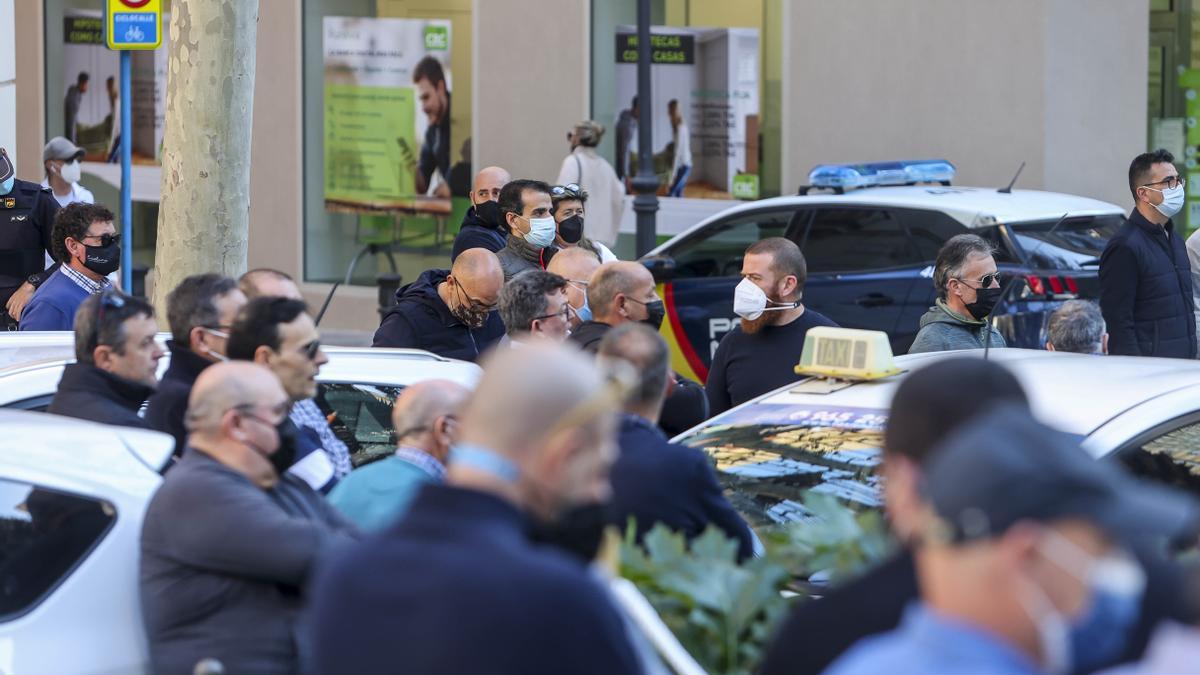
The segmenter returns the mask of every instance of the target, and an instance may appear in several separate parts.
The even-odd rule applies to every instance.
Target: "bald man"
[[[242,362],[212,364],[199,375],[190,394],[186,423],[190,433],[188,450],[169,472],[149,504],[142,526],[140,576],[142,610],[150,652],[152,673],[190,673],[200,659],[215,658],[231,673],[289,673],[301,670],[295,634],[308,579],[317,557],[357,536],[353,526],[303,481],[279,471],[294,450],[293,429],[287,421],[288,397],[276,377],[263,366]]]
[[[611,328],[631,321],[645,323],[655,330],[659,330],[665,314],[664,303],[658,295],[655,282],[650,272],[638,262],[611,262],[599,266],[593,274],[588,285],[588,296],[592,319],[584,322],[572,334],[571,339],[584,349],[594,353],[605,333]]]
[[[501,188],[511,180],[509,172],[498,166],[489,166],[480,171],[475,178],[470,195],[471,206],[464,216],[459,232],[454,241],[450,260],[454,262],[463,251],[473,248],[483,248],[496,253],[505,247],[508,229],[499,211],[498,202]]]
[[[397,302],[383,318],[374,336],[373,346],[421,349],[449,358],[472,361],[503,337],[505,328],[496,310],[504,278],[499,261],[493,252],[475,247],[466,251],[456,259],[451,270],[433,269],[423,272],[416,281],[401,288],[396,292]]]
[[[642,264],[634,262],[610,262],[599,266],[590,279],[587,290],[591,319],[580,324],[568,338],[586,351],[595,353],[604,337],[612,328],[631,322],[642,323],[657,331],[664,320],[665,307],[657,292],[654,278]],[[708,419],[709,408],[704,389],[694,382],[672,372],[670,389],[657,423],[669,439]]]
[[[238,280],[239,288],[245,296],[247,301],[262,297],[283,297],[298,300],[304,300],[303,296],[293,278],[289,275],[281,271],[269,268],[257,268],[244,273]]]
[[[575,311],[571,316],[571,330],[575,331],[583,322],[592,320],[593,316],[588,301],[588,292],[589,281],[601,263],[594,254],[580,247],[570,247],[559,251],[548,263],[546,270],[567,279],[567,290],[568,302]]]
[[[464,673],[571,673],[575,675],[637,674],[643,672],[627,641],[622,621],[602,588],[578,561],[555,549],[534,545],[527,536],[527,523],[555,521],[575,507],[609,498],[608,472],[615,458],[614,415],[623,393],[608,385],[588,358],[564,346],[538,344],[518,350],[497,350],[488,358],[482,379],[464,409],[460,441],[452,451],[445,485],[425,485],[402,520],[383,535],[348,549],[319,572],[313,603],[313,672],[388,673],[401,661],[407,671],[437,675]]]
[[[357,469],[339,483],[329,495],[330,502],[364,531],[377,531],[398,520],[423,485],[442,482],[446,473],[445,464],[451,446],[456,439],[461,408],[469,392],[464,386],[445,380],[427,380],[407,387],[396,400],[393,409],[392,420],[398,447],[394,453]]]

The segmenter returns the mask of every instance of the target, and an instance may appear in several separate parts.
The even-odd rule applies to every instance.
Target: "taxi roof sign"
[[[105,32],[107,46],[113,50],[155,50],[162,44],[162,0],[107,0],[107,9],[105,19]]]
[[[895,364],[887,334],[880,331],[860,330],[826,326],[812,328],[807,332],[799,364],[793,369],[796,374],[852,381],[864,381],[885,378],[902,372]]]

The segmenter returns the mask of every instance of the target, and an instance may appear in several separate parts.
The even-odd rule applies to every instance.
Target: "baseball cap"
[[[15,168],[9,156],[4,148],[0,148],[0,181],[6,181],[15,174]]]
[[[1196,533],[1200,515],[1197,502],[1184,493],[1138,480],[1112,461],[1094,459],[1080,447],[1078,437],[1062,433],[1035,420],[1027,409],[1010,404],[980,417],[951,435],[934,451],[926,467],[922,491],[949,530],[943,533],[952,541],[962,542],[998,536],[1020,521],[1050,522],[1065,519],[1081,519],[1095,524],[1113,540],[1126,544],[1161,535],[1173,541]]]
[[[51,139],[45,146],[43,156],[43,161],[52,160],[68,160],[81,159],[86,155],[85,150],[77,146],[63,136],[58,136]]]

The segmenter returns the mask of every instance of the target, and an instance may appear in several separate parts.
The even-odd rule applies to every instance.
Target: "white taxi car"
[[[0,674],[36,675],[145,673],[147,656],[138,600],[137,571],[138,540],[145,507],[161,480],[159,472],[171,455],[174,443],[166,434],[90,423],[39,412],[50,403],[68,358],[52,358],[0,367],[0,545]],[[328,362],[319,373],[317,402],[333,419],[333,430],[349,447],[356,465],[392,451],[391,407],[396,396],[406,385],[432,378],[445,378],[472,388],[482,372],[476,364],[446,359],[418,350],[327,347]],[[8,354],[8,363],[22,360],[13,353],[69,356],[73,349],[70,333],[38,338],[23,336],[0,340],[0,356]],[[169,355],[160,362],[160,372],[166,368]]]
[[[882,501],[876,468],[892,397],[906,373],[946,358],[985,358],[982,349],[892,357],[889,350],[881,363],[894,365],[900,373],[830,385],[828,380],[812,376],[738,406],[673,439],[704,450],[716,461],[719,476],[735,507],[757,526],[806,518],[800,496],[809,489],[829,493],[856,508],[878,508]],[[1034,415],[1047,424],[1080,437],[1083,447],[1095,457],[1122,462],[1136,474],[1200,494],[1200,361],[1089,355],[1017,349],[993,349],[986,357],[1012,371],[1028,394]],[[872,332],[822,328],[810,332],[851,340]],[[803,360],[813,361],[807,341]],[[970,395],[970,383],[963,382],[963,395]],[[876,333],[886,350],[886,338]]]

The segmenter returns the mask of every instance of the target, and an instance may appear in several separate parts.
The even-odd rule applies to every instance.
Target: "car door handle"
[[[890,296],[879,293],[869,293],[855,299],[856,304],[865,307],[877,307],[890,305],[894,304],[894,299]]]

